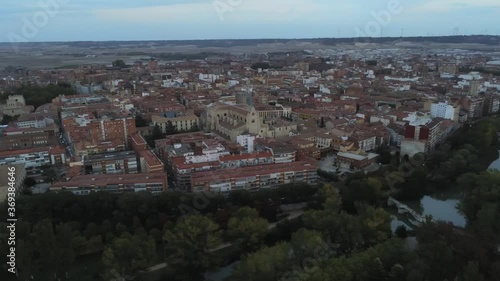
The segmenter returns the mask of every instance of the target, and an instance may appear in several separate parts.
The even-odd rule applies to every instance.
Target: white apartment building
[[[237,136],[237,143],[240,145],[245,148],[248,153],[253,153],[254,151],[254,144],[256,137],[251,135],[239,135],[241,136]]]
[[[431,117],[434,118],[442,118],[446,119],[453,120],[455,115],[455,108],[451,105],[450,105],[446,102],[439,102],[441,103],[436,103],[431,105]]]

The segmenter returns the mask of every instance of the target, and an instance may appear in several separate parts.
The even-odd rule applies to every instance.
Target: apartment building
[[[161,129],[164,134],[167,133],[168,123],[169,125],[169,121],[177,131],[189,131],[195,128],[199,128],[199,118],[195,115],[191,115],[181,116],[169,118],[156,115],[152,115],[151,119],[154,126],[158,125]]]
[[[496,113],[500,112],[500,95],[498,94],[488,94],[485,98],[483,112],[484,115],[496,114]]]
[[[25,128],[9,127],[5,130],[4,135],[6,136],[10,136],[26,134],[47,133],[51,136],[55,136],[59,131],[59,126],[56,124],[50,124],[45,127],[39,128]]]
[[[192,185],[191,176],[193,172],[206,171],[214,171],[220,168],[220,164],[218,161],[202,162],[197,163],[191,162],[186,162],[184,157],[176,157],[171,159],[170,160],[169,167],[172,172],[172,180],[176,189],[182,191],[191,191]]]
[[[229,192],[239,190],[243,190],[256,191],[263,188],[274,188],[284,184],[301,183],[313,184],[317,183],[317,165],[309,162],[294,162],[292,163],[271,164],[265,165],[253,166],[230,169],[212,171],[196,172],[192,173],[192,192]]]
[[[165,169],[163,162],[151,151],[147,150],[144,150],[139,152],[139,160],[142,174],[143,173],[163,173]]]
[[[246,154],[221,156],[219,159],[220,167],[225,169],[229,168],[233,168],[249,166],[262,165],[270,164],[274,162],[273,153],[269,151],[264,151],[266,152],[261,152]]]
[[[125,117],[123,118],[113,118],[107,119],[93,120],[89,125],[90,134],[95,142],[98,143],[115,140],[119,140],[123,142],[126,148],[128,148],[131,146],[130,141],[130,136],[136,133],[137,131],[135,123],[135,119],[132,117]]]
[[[4,136],[0,136],[0,151],[35,148],[36,147],[44,147],[52,145],[57,145],[57,141],[55,136],[51,136],[48,132],[40,132],[42,133],[24,134]]]
[[[423,123],[415,123],[411,122],[405,126],[405,138],[401,143],[401,154],[412,156],[418,153],[428,153],[433,151],[437,145],[441,143],[455,131],[459,127],[458,123],[440,118],[436,118]]]
[[[458,113],[456,109],[451,105],[446,102],[441,102],[439,103],[433,103],[430,110],[432,119],[433,118],[440,118],[458,121]]]
[[[471,98],[468,103],[468,107],[465,108],[468,109],[468,119],[480,118],[483,117],[484,103],[484,98],[481,98],[477,97],[475,98]]]
[[[44,128],[50,125],[55,123],[55,121],[49,114],[36,112],[38,113],[35,113],[26,114],[19,116],[19,117],[15,123],[18,128]]]
[[[65,164],[66,162],[65,149],[58,147],[39,147],[41,148],[22,149],[16,150],[4,151],[0,152],[0,165],[24,165],[28,174],[34,174],[39,173],[43,166],[52,165],[56,165]]]
[[[360,170],[365,168],[375,163],[379,155],[374,153],[362,153],[342,152],[337,153],[337,165],[342,168],[347,169],[351,169]]]
[[[164,192],[168,190],[167,176],[163,173],[142,173],[138,174],[90,175],[78,175],[72,178],[67,181],[54,183],[50,188],[51,191],[69,191],[77,195],[87,195],[92,192],[103,191],[115,193],[134,192],[149,192],[156,194]]]
[[[14,188],[16,194],[18,194],[22,189],[24,185],[24,181],[27,175],[26,170],[23,164],[16,164],[14,165],[0,165],[0,180],[0,203],[6,200],[9,188]],[[14,181],[9,180],[10,176],[9,175],[11,172],[13,175]],[[14,171],[10,170],[11,167],[16,169]],[[13,183],[13,187],[12,184],[10,184]]]
[[[116,152],[96,154],[92,155],[84,156],[84,162],[85,170],[87,174],[131,174],[139,172],[137,157],[135,151],[119,151],[121,152]]]
[[[254,152],[255,142],[256,137],[251,135],[239,135],[241,136],[237,136],[237,140],[236,142],[246,150],[246,152],[250,153]]]
[[[131,140],[132,150],[133,150],[137,153],[139,153],[141,151],[147,150],[148,148],[147,142],[145,140],[140,134],[134,134],[132,135],[131,136]]]

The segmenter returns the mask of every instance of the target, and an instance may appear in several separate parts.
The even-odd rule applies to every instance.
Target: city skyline
[[[471,3],[464,0],[446,0],[437,2],[428,0],[412,1],[395,0],[379,1],[356,0],[347,2],[319,0],[310,1],[296,0],[247,1],[243,0],[194,0],[184,1],[174,0],[168,1],[148,0],[139,2],[110,0],[104,3],[100,1],[64,0],[28,0],[21,3],[15,2],[6,3],[0,14],[0,42],[87,41],[146,40],[229,39],[303,38],[354,37],[438,36],[483,34],[498,35],[498,15],[500,11],[500,2],[493,0],[482,0]]]

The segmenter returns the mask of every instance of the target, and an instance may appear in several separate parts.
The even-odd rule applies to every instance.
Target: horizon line
[[[131,39],[109,40],[87,40],[65,41],[58,40],[48,41],[40,41],[18,42],[0,41],[0,44],[17,44],[48,43],[73,43],[96,42],[147,42],[190,41],[234,41],[257,40],[310,40],[333,39],[337,40],[368,39],[388,39],[423,38],[453,37],[478,37],[482,36],[493,37],[500,37],[500,35],[482,34],[471,34],[467,35],[425,35],[403,36],[394,36],[372,37],[321,37],[299,38],[249,38],[230,39],[226,38],[200,39]]]

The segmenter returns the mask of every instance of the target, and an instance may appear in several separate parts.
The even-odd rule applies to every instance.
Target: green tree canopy
[[[125,68],[127,66],[125,62],[123,61],[125,60],[116,60],[112,62],[113,67]]]
[[[149,266],[156,260],[156,245],[153,238],[143,235],[135,235],[133,236],[128,233],[124,233],[118,238],[114,239],[111,245],[104,250],[102,260],[106,268],[104,276],[108,281],[110,277],[115,277],[116,273],[123,277],[128,276],[134,276],[140,270],[146,269]]]
[[[167,260],[170,267],[175,268],[176,274],[179,278],[185,278],[179,280],[197,279],[201,273],[212,268],[217,264],[217,260],[216,256],[212,250],[221,244],[221,234],[219,230],[219,226],[210,219],[206,217],[197,215],[192,215],[180,218],[173,229],[165,231],[164,238],[166,244]]]

